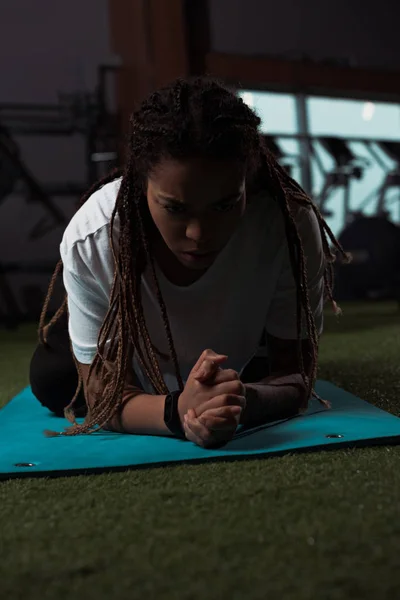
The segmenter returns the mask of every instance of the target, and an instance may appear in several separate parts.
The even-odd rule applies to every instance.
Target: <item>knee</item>
[[[29,379],[32,392],[39,402],[45,407],[58,416],[63,416],[64,409],[71,401],[76,391],[78,383],[78,376],[72,360],[72,365],[65,362],[51,349],[42,345],[38,345],[31,359],[29,371]]]

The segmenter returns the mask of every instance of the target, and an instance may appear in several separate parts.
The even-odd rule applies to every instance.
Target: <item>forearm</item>
[[[127,372],[126,379],[126,383],[124,388],[121,407],[116,414],[103,428],[107,430],[124,433],[150,435],[171,436],[172,434],[164,422],[165,395],[157,395],[145,394],[140,387],[140,382],[132,370]],[[78,363],[83,382],[86,401],[89,408],[94,407],[99,398],[101,398],[104,392],[104,384],[93,375],[90,382],[88,381],[89,375],[90,365],[86,364]],[[112,365],[108,368],[112,369]]]
[[[117,432],[142,435],[149,435],[172,436],[171,432],[165,424],[164,417],[165,395],[151,395],[143,393],[139,394],[132,393],[125,396],[123,407],[105,428]]]
[[[259,382],[245,385],[246,391],[246,406],[242,413],[241,420],[241,424],[252,427],[277,420],[288,418],[299,414],[301,407],[303,406],[306,392],[306,388],[300,373],[276,377],[269,377]]]

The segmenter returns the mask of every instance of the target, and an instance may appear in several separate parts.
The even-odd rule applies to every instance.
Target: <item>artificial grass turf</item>
[[[400,447],[384,447],[344,451],[322,452],[267,459],[165,467],[114,474],[35,480],[14,480],[0,483],[1,510],[0,515],[0,596],[6,598],[121,598],[254,598],[305,599],[396,598],[400,592],[398,549],[400,545],[399,493],[400,487]],[[400,316],[394,304],[345,306],[341,322],[328,315],[320,352],[320,378],[328,380],[392,413],[400,415]],[[0,402],[4,402],[27,384],[27,367],[34,342],[34,328],[22,328],[14,333],[0,332]]]

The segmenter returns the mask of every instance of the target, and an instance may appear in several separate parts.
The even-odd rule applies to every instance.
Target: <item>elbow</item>
[[[101,426],[101,430],[108,431],[115,433],[125,433],[124,429],[122,425],[122,408],[124,407],[119,407],[115,413]],[[96,404],[97,394],[92,391],[85,394],[86,401],[89,411],[89,415],[91,411],[92,412]]]
[[[124,427],[122,422],[122,418],[123,406],[118,408],[117,412],[108,420],[106,424],[103,425],[102,430],[109,431],[115,433],[128,433]]]

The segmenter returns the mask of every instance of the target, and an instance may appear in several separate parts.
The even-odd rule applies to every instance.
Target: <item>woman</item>
[[[73,424],[63,435],[86,433],[101,428],[120,432],[180,436],[204,447],[218,447],[230,441],[239,423],[248,427],[297,414],[306,408],[316,379],[319,336],[322,332],[324,299],[329,298],[339,313],[332,296],[334,254],[330,251],[326,231],[336,248],[347,258],[316,207],[296,182],[281,168],[264,145],[259,132],[260,119],[239,97],[213,78],[201,77],[179,80],[149,96],[132,116],[127,159],[123,174],[112,174],[89,191],[65,231],[60,247],[61,259],[53,276],[40,323],[40,343],[31,362],[31,388],[39,400],[57,414],[64,414]],[[66,297],[64,304],[45,328],[44,320],[55,280],[62,268]],[[254,375],[254,360],[263,334],[268,348],[268,367]],[[77,424],[75,415],[86,414],[85,423]],[[71,402],[73,387],[80,383]]]

